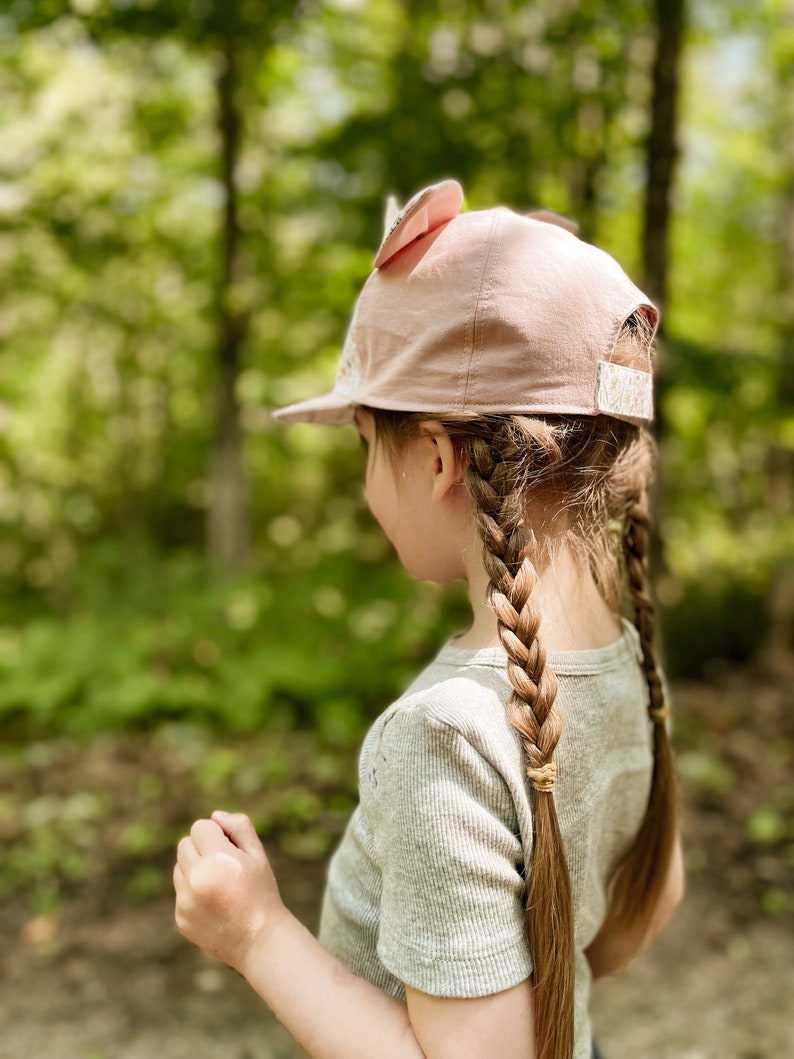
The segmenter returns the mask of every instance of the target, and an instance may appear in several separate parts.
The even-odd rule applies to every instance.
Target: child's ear
[[[435,448],[435,458],[432,491],[432,500],[439,503],[448,496],[451,490],[461,485],[464,469],[460,455],[448,433],[433,433],[430,439],[433,443]]]

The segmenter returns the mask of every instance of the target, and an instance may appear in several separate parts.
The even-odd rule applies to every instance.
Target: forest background
[[[65,956],[70,910],[166,900],[172,844],[193,816],[219,803],[247,809],[297,875],[319,871],[355,800],[355,750],[368,723],[466,615],[461,593],[411,582],[399,568],[362,504],[362,453],[354,431],[277,426],[268,409],[328,388],[354,299],[380,242],[384,201],[450,175],[462,181],[470,207],[542,205],[577,219],[581,235],[612,252],[664,307],[656,416],[661,453],[656,580],[667,671],[682,697],[675,735],[695,833],[713,845],[690,848],[690,872],[720,879],[732,922],[765,916],[791,927],[794,872],[792,678],[794,647],[794,4],[789,0],[615,0],[490,0],[270,0],[6,0],[0,9],[0,628],[0,895],[8,899],[6,923],[39,960]]]

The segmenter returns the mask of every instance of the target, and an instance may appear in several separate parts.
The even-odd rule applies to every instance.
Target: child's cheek
[[[374,474],[367,477],[366,498],[370,511],[391,543],[396,546],[396,538],[399,533],[400,505],[396,489],[393,482],[385,481],[382,477]]]

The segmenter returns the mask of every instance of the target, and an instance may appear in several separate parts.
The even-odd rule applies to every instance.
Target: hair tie
[[[670,712],[666,705],[658,708],[650,708],[648,712],[653,723],[658,724],[664,724],[670,715]]]
[[[550,761],[537,768],[527,768],[527,775],[534,789],[541,792],[553,792],[556,780],[556,762]]]

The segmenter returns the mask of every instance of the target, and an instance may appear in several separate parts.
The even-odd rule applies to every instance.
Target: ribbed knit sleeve
[[[487,995],[513,986],[528,977],[532,969],[525,933],[523,906],[522,852],[513,800],[503,778],[456,728],[407,703],[386,718],[366,784],[366,800],[382,882],[377,954],[385,967],[404,983],[435,996],[466,997]]]

